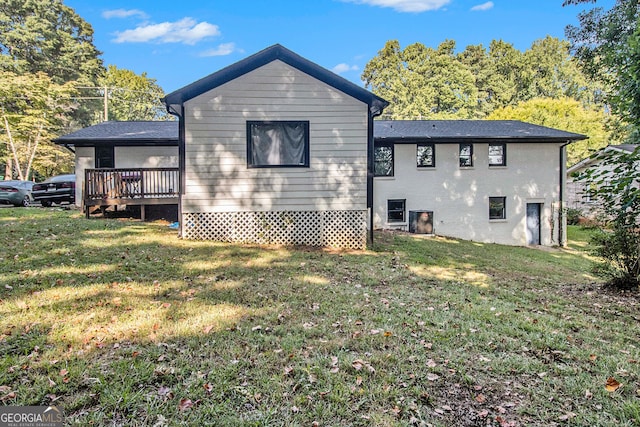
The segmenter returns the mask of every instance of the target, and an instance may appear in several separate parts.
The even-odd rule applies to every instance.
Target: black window
[[[387,201],[387,222],[391,223],[394,222],[405,222],[405,205],[406,199],[392,199]]]
[[[417,167],[435,167],[435,145],[426,143],[418,143],[417,146],[416,156],[417,158]]]
[[[502,143],[490,143],[489,146],[489,166],[506,166],[506,144]]]
[[[374,148],[374,176],[394,176],[394,155],[393,144],[376,144]]]
[[[247,162],[249,167],[309,167],[309,121],[247,121]]]
[[[115,166],[114,146],[110,145],[111,146],[95,146],[95,168],[114,168]]]
[[[466,143],[462,143],[459,147],[459,167],[473,167],[473,144]]]
[[[506,219],[506,197],[489,197],[489,219]]]

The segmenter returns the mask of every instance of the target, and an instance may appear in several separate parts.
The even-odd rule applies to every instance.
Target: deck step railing
[[[179,177],[178,168],[103,168],[99,169],[85,169],[84,195],[85,205],[94,205],[107,200],[130,202],[139,201],[143,204],[145,199],[177,198],[179,194]]]

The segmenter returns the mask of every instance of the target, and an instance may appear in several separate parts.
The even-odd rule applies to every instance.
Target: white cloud
[[[234,52],[236,48],[234,43],[224,43],[213,49],[202,52],[199,56],[204,57],[221,56],[225,56],[230,54]]]
[[[494,7],[494,3],[492,1],[488,1],[488,2],[474,6],[469,10],[474,11],[486,11],[491,9]]]
[[[375,6],[391,8],[399,12],[421,12],[440,9],[450,3],[452,0],[342,0],[344,1],[361,4],[366,4]]]
[[[181,43],[191,45],[195,44],[204,38],[216,36],[220,35],[219,27],[215,25],[204,22],[197,23],[194,19],[187,17],[175,22],[167,22],[156,24],[143,25],[136,28],[127,30],[120,32],[116,32],[116,38],[113,40],[117,43],[138,42]]]
[[[107,10],[102,13],[103,18],[107,19],[116,18],[126,18],[130,17],[135,16],[139,17],[143,19],[147,19],[148,17],[146,13],[140,10],[136,9],[124,10],[126,9],[117,9],[113,10]]]
[[[359,67],[355,65],[349,65],[345,63],[341,63],[333,67],[331,71],[332,71],[337,74],[341,74],[350,71],[358,71]]]

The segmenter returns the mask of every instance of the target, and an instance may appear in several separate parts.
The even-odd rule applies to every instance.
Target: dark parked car
[[[54,203],[59,203],[67,202],[71,204],[75,203],[75,187],[76,179],[75,174],[65,174],[51,177],[41,183],[35,184],[32,189],[32,194],[33,200],[38,201],[45,207],[49,207]]]
[[[11,204],[17,207],[21,206],[26,207],[30,205],[32,201],[31,191],[33,186],[35,183],[31,181],[9,180],[7,181],[0,181],[0,204]]]

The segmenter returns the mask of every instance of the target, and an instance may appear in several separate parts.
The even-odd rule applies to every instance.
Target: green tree
[[[601,92],[599,85],[588,82],[586,77],[579,68],[579,63],[570,55],[570,44],[566,41],[548,36],[546,38],[535,41],[530,48],[524,54],[525,72],[523,78],[525,82],[522,89],[523,95],[521,99],[526,100],[526,98],[560,98],[567,97],[575,99],[587,104],[595,104],[602,101],[598,96]]]
[[[500,85],[496,86],[496,107],[503,106],[513,105],[522,99],[520,95],[522,84],[522,70],[524,66],[524,60],[522,52],[514,48],[512,44],[499,40],[495,40],[490,43],[489,56],[491,62],[496,71],[496,76],[501,83]]]
[[[624,134],[633,135],[640,126],[640,108],[637,101],[640,97],[640,84],[638,84],[638,31],[640,11],[640,3],[636,0],[616,0],[614,5],[608,12],[599,6],[578,14],[579,25],[566,27],[566,33],[576,57],[585,73],[603,84],[607,101],[616,117],[620,119]],[[564,5],[588,2],[585,0],[566,0]]]
[[[120,69],[110,64],[105,75],[100,81],[100,86],[107,88],[108,94],[108,119],[121,121],[132,120],[169,120],[171,116],[167,114],[164,104],[161,100],[164,95],[162,88],[157,84],[155,79],[148,78],[146,73],[138,75],[128,69]]]
[[[386,114],[394,118],[483,118],[495,109],[510,106],[536,98],[560,98],[569,97],[580,101],[587,105],[598,105],[600,88],[587,80],[570,54],[568,43],[552,37],[547,37],[533,43],[524,54],[505,41],[492,41],[487,51],[482,45],[468,46],[460,53],[455,53],[455,41],[448,40],[440,44],[437,49],[427,47],[420,43],[415,43],[402,49],[396,40],[389,41],[381,51],[365,67],[362,78],[368,88],[392,103]]]
[[[74,82],[79,87],[95,87],[99,77],[103,75],[104,69],[100,55],[93,43],[93,28],[61,0],[0,0],[0,70],[8,71],[21,75],[44,73],[51,78],[52,83],[59,84]],[[67,131],[94,123],[100,118],[101,106],[100,101],[85,100],[73,112],[74,121],[70,121]]]
[[[578,59],[587,73],[602,82],[606,91],[606,98],[628,142],[635,144],[640,143],[640,75],[640,29],[640,5],[637,0],[617,0],[611,10],[606,11],[598,7],[594,8],[579,15],[579,26],[568,26],[566,32]],[[591,189],[591,197],[598,201],[607,221],[592,241],[603,262],[596,264],[596,272],[610,279],[610,283],[618,287],[637,288],[640,278],[640,187],[640,146],[632,153],[610,151],[599,159],[598,167],[589,169],[579,178],[586,181]],[[583,3],[585,0],[567,0],[565,4]]]
[[[499,75],[497,64],[492,55],[481,45],[469,45],[463,51],[457,55],[458,60],[467,67],[474,77],[477,91],[477,104],[473,116],[477,118],[481,118],[492,112],[495,108],[509,105],[515,94],[516,90],[516,86],[515,81],[506,79]],[[492,46],[495,46],[495,42],[492,42]]]
[[[557,99],[547,98],[536,98],[528,101],[522,102],[515,106],[510,106],[497,109],[486,118],[490,120],[517,120],[535,124],[587,135],[589,139],[572,143],[567,148],[567,162],[569,166],[581,160],[589,157],[595,151],[606,146],[609,141],[608,134],[605,128],[605,122],[606,116],[602,108],[596,110],[585,106],[580,102],[574,99],[565,97]]]
[[[31,179],[35,170],[39,175],[48,176],[56,172],[68,171],[72,169],[72,156],[67,151],[55,146],[51,140],[66,123],[73,108],[71,97],[75,95],[73,83],[60,84],[54,83],[50,77],[43,73],[30,74],[26,73],[20,75],[6,71],[0,71],[0,137],[6,149],[5,162],[7,166],[7,178],[15,176],[21,179]]]
[[[415,43],[402,50],[395,39],[386,43],[384,48],[366,66],[362,76],[366,86],[375,93],[392,102],[385,116],[397,119],[438,118],[468,118],[473,116],[473,110],[477,103],[477,93],[474,76],[466,65],[458,61],[454,53],[455,42],[449,40],[444,42],[436,49],[426,47],[420,43]]]
[[[43,72],[49,76],[54,83],[60,84],[71,81],[78,81],[84,84],[97,82],[98,77],[104,72],[102,61],[98,58],[101,54],[93,44],[93,28],[61,0],[1,0],[0,5],[0,69],[14,72],[18,74]]]
[[[594,272],[607,279],[612,286],[623,289],[637,289],[640,283],[640,231],[638,227],[640,219],[640,145],[632,152],[610,150],[608,154],[601,156],[598,166],[588,169],[577,178],[588,183],[591,198],[598,201],[605,220],[604,226],[594,235],[591,241],[594,247],[594,253],[602,259],[594,264]]]

